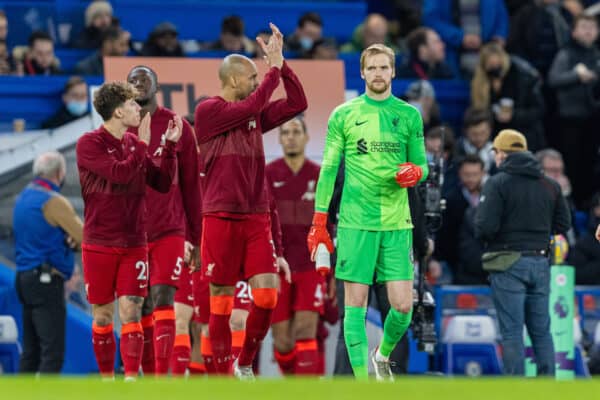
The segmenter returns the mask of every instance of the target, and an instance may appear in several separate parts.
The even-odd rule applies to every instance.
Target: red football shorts
[[[192,278],[192,282],[194,314],[194,321],[201,324],[208,324],[210,313],[210,296],[209,283],[208,279],[202,277],[201,271],[196,271],[191,274]]]
[[[276,323],[288,320],[292,318],[294,312],[301,311],[313,311],[322,314],[324,309],[324,300],[326,287],[324,278],[315,270],[310,270],[299,272],[292,272],[292,281],[291,285],[281,276],[281,287],[276,308],[274,310],[272,318],[272,323]]]
[[[251,292],[251,288],[248,282],[244,281],[238,281],[236,284],[236,288],[234,298],[234,304],[233,308],[242,310],[249,311],[253,300]]]
[[[268,214],[247,215],[245,219],[232,219],[210,216],[204,216],[203,221],[203,230],[201,247],[202,269],[204,276],[208,278],[211,283],[219,285],[233,286],[240,280],[246,280],[255,275],[266,273],[277,273],[275,250],[272,239],[270,218]]]
[[[148,270],[147,247],[130,248],[110,247],[88,244],[82,244],[82,258],[85,286],[89,304],[105,304],[112,303],[116,297],[130,296],[147,297],[148,288]]]
[[[188,264],[184,264],[184,266],[181,272],[178,287],[174,297],[175,302],[184,304],[193,307],[194,305],[193,286],[192,277],[192,273],[190,272]]]
[[[157,240],[148,244],[148,253],[150,272],[150,286],[161,285],[168,285],[177,288],[179,283],[181,273],[184,267],[184,246],[185,238],[178,236],[168,236]]]

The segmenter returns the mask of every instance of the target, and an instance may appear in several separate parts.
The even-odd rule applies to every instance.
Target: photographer
[[[561,138],[560,151],[564,156],[567,174],[573,185],[574,198],[578,207],[583,208],[584,202],[589,200],[594,190],[592,165],[594,165],[597,157],[597,149],[600,142],[597,137],[596,131],[599,121],[598,114],[600,103],[600,95],[596,92],[600,86],[598,82],[600,52],[594,44],[598,37],[598,23],[594,16],[581,15],[576,19],[572,33],[572,40],[566,47],[559,51],[553,63],[548,76],[548,84],[557,91],[559,107]]]
[[[483,189],[475,219],[475,236],[485,242],[485,252],[482,257],[483,268],[489,272],[493,298],[502,337],[504,373],[510,375],[524,375],[524,359],[523,326],[525,322],[532,342],[539,375],[554,375],[555,368],[553,343],[550,328],[549,306],[550,272],[548,256],[550,234],[564,234],[571,226],[570,215],[558,183],[542,174],[540,164],[527,149],[526,138],[519,132],[507,129],[500,132],[493,142],[498,173],[488,179]]]

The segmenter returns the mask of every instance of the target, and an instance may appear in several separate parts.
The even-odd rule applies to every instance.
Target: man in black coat
[[[550,272],[548,254],[550,234],[565,234],[571,226],[570,214],[558,183],[542,174],[540,164],[527,149],[527,141],[521,133],[514,130],[502,130],[494,141],[495,161],[499,169],[498,173],[488,179],[482,193],[475,220],[475,235],[485,243],[484,268],[490,272],[490,282],[502,339],[504,372],[510,375],[524,375],[523,325],[526,324],[532,342],[539,375],[555,375],[554,348],[550,331],[549,301],[550,283]]]

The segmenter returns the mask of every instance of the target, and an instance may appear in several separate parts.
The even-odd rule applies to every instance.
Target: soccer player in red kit
[[[134,380],[140,367],[143,345],[143,331],[140,323],[143,298],[147,296],[148,274],[146,219],[146,185],[152,186],[155,190],[166,193],[170,189],[176,170],[175,148],[181,135],[182,123],[180,118],[175,117],[168,123],[165,133],[165,144],[160,166],[156,165],[147,151],[150,140],[150,114],[140,118],[140,106],[135,102],[136,92],[134,87],[126,83],[114,82],[103,84],[94,96],[94,107],[105,123],[96,130],[85,134],[77,141],[76,152],[84,205],[84,234],[82,248],[82,258],[87,295],[92,308],[93,321],[92,336],[94,350],[101,374],[106,377],[114,376],[115,340],[112,326],[115,294],[118,300],[119,316],[122,323],[120,349],[125,371],[125,379]],[[126,131],[139,125],[138,137]]]
[[[323,311],[324,297],[326,295],[325,278],[318,273],[307,249],[303,242],[311,227],[315,192],[320,170],[319,165],[305,158],[305,147],[309,139],[304,121],[301,117],[297,117],[280,126],[279,139],[285,156],[266,165],[266,175],[270,190],[277,206],[282,232],[284,256],[290,266],[292,273],[291,285],[282,281],[278,304],[273,314],[272,325],[276,360],[284,374],[317,375],[319,371],[317,337],[317,329],[320,315]]]
[[[210,307],[209,332],[216,371],[223,374],[229,373],[231,362],[231,331],[229,326],[236,281],[247,278],[252,290],[253,302],[247,319],[245,340],[239,356],[234,363],[234,374],[241,379],[253,379],[252,362],[258,347],[269,329],[272,311],[276,307],[278,280],[269,214],[269,203],[264,176],[265,162],[262,134],[276,127],[306,109],[307,101],[300,81],[282,58],[283,37],[276,25],[270,24],[273,33],[266,45],[259,37],[257,41],[265,53],[265,60],[270,68],[259,86],[256,66],[252,60],[236,54],[225,57],[219,69],[221,84],[221,96],[212,97],[198,104],[195,113],[195,128],[205,175],[202,186],[203,229],[201,246],[202,272],[210,281]],[[271,102],[270,98],[282,79],[287,98]]]
[[[181,345],[185,342],[189,345],[189,336],[175,338],[175,325],[174,298],[184,266],[184,243],[186,239],[195,246],[192,251],[193,263],[198,263],[201,225],[199,159],[196,140],[192,127],[183,119],[181,138],[176,148],[177,164],[177,172],[169,193],[161,193],[149,187],[146,196],[150,295],[146,298],[142,311],[145,342],[142,364],[144,373],[154,372],[158,375],[165,375],[168,371],[175,340]],[[158,79],[156,73],[149,67],[141,65],[132,68],[126,80],[137,89],[136,101],[141,107],[141,115],[151,114],[151,137],[147,152],[155,162],[159,162],[166,143],[165,134],[168,124],[176,115],[172,110],[159,106],[157,102]],[[133,128],[131,133],[138,133]]]

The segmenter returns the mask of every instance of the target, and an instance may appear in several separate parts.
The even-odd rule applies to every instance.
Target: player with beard
[[[314,208],[315,191],[320,169],[319,165],[305,158],[305,147],[309,139],[304,120],[299,116],[281,125],[279,133],[279,140],[285,156],[268,164],[266,168],[267,181],[276,204],[281,222],[284,255],[292,271],[291,284],[282,281],[278,304],[273,315],[272,328],[276,358],[283,374],[317,375],[319,371],[317,332],[319,317],[323,312],[324,300],[326,293],[325,277],[317,272],[304,243],[311,226],[311,220]]]
[[[188,334],[176,335],[176,313],[191,313],[191,306],[180,303],[175,310],[174,299],[184,265],[184,244],[186,240],[192,244],[191,255],[191,264],[195,265],[199,263],[199,248],[201,229],[200,184],[198,148],[193,130],[187,121],[183,119],[181,139],[176,147],[177,173],[168,193],[160,193],[149,187],[147,191],[147,219],[150,295],[144,301],[142,322],[145,342],[142,366],[145,373],[167,374],[174,345],[181,360],[189,359],[190,339]],[[154,160],[159,160],[164,150],[167,124],[177,116],[173,111],[158,105],[156,93],[159,87],[156,73],[148,66],[136,66],[129,73],[127,79],[137,90],[136,102],[141,106],[140,115],[151,114],[151,135],[148,152]]]
[[[241,279],[249,280],[253,298],[246,324],[246,334],[240,354],[234,364],[234,374],[241,379],[253,380],[252,364],[257,349],[269,329],[272,312],[277,302],[277,288],[279,283],[269,215],[269,201],[265,182],[265,160],[262,135],[305,110],[308,105],[301,83],[283,58],[283,37],[276,25],[270,24],[272,34],[267,45],[261,38],[256,39],[264,52],[269,69],[259,86],[256,66],[251,59],[235,54],[225,57],[219,69],[222,95],[209,98],[198,104],[195,113],[195,128],[204,167],[203,192],[203,238],[201,246],[202,274],[210,280],[210,307],[209,332],[216,371],[221,374],[229,373],[231,362],[231,332],[229,321],[232,310],[236,282]],[[269,100],[282,80],[287,98],[274,101]]]
[[[394,66],[395,56],[393,50],[383,44],[374,44],[363,51],[360,58],[361,76],[366,82],[366,93],[337,107],[330,116],[323,159],[316,194],[313,222],[308,238],[308,246],[313,259],[319,244],[324,243],[332,253],[333,245],[326,227],[328,210],[341,158],[345,158],[345,178],[340,206],[337,236],[337,252],[336,278],[344,281],[345,299],[344,336],[352,368],[357,379],[366,379],[368,375],[368,344],[365,326],[368,291],[376,272],[377,281],[386,283],[389,300],[392,307],[384,323],[384,334],[379,346],[370,355],[378,380],[393,380],[389,359],[389,355],[410,324],[412,313],[413,264],[412,255],[412,224],[406,188],[417,185],[428,173],[423,134],[423,123],[418,109],[391,95],[391,84],[395,71]]]

